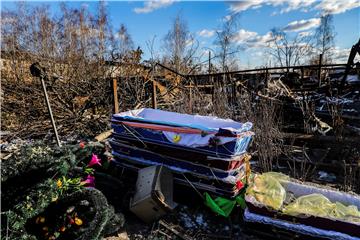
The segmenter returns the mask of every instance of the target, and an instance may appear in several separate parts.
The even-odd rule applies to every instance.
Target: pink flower
[[[100,165],[101,167],[101,160],[96,154],[92,154],[92,156],[91,160],[88,165],[88,167],[91,167],[95,165]]]
[[[85,146],[85,144],[82,140],[79,144],[79,146],[82,150]]]
[[[83,185],[84,185],[88,187],[95,187],[95,178],[94,176],[88,175],[85,180],[80,183]]]

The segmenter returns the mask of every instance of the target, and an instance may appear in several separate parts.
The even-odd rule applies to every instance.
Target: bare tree
[[[220,30],[216,31],[216,36],[215,45],[217,46],[217,50],[216,55],[219,59],[219,64],[223,72],[228,71],[236,66],[236,54],[239,50],[238,46],[233,42],[235,36],[238,25],[239,15],[235,14],[229,18],[224,21],[222,26]]]
[[[111,52],[112,61],[123,62],[124,62],[128,63],[133,62],[134,52],[134,44],[131,36],[128,31],[127,27],[123,24],[121,24],[119,29],[115,34],[112,44],[112,54]]]
[[[198,47],[198,43],[189,31],[187,24],[180,13],[179,13],[174,20],[171,28],[166,35],[164,39],[164,47],[166,52],[165,57],[165,61],[167,59],[175,70],[181,72],[185,72],[191,67],[193,58],[196,52]]]
[[[269,52],[280,65],[282,67],[289,67],[293,65],[297,65],[301,63],[312,50],[313,49],[312,44],[312,37],[307,35],[297,34],[293,37],[291,37],[283,31],[274,27],[271,31],[273,39],[270,41],[268,46],[270,51]]]
[[[331,63],[332,61],[331,50],[333,49],[334,45],[335,31],[334,33],[333,16],[330,14],[325,14],[327,15],[322,15],[319,27],[316,30],[316,47],[319,53],[322,54],[322,59],[323,63]]]
[[[21,131],[20,137],[30,133],[45,134],[51,127],[48,121],[40,82],[29,74],[29,66],[35,62],[39,62],[46,69],[48,92],[55,118],[59,126],[59,131],[61,135],[75,132],[90,135],[108,128],[107,119],[112,110],[112,97],[109,79],[112,75],[113,69],[109,62],[112,50],[113,35],[104,3],[100,2],[97,16],[93,16],[86,7],[79,8],[70,8],[65,4],[60,4],[60,12],[54,17],[49,12],[48,7],[32,7],[24,3],[18,3],[18,7],[14,10],[3,10],[1,16],[1,41],[2,59],[5,66],[1,68],[2,88],[5,96],[2,106],[2,113],[1,118],[4,128],[16,132]],[[139,49],[133,52],[132,58],[139,62],[141,58],[142,51]],[[138,65],[128,69],[133,71],[141,70]],[[124,92],[129,95],[134,93]]]

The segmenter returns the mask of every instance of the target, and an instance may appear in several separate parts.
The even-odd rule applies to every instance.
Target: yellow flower
[[[79,226],[83,224],[83,222],[80,218],[76,217],[75,218],[75,224]]]
[[[60,188],[62,187],[62,182],[59,178],[57,182],[57,187]]]

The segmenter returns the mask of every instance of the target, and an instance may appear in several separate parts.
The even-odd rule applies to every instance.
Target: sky
[[[208,51],[216,48],[215,43],[216,31],[220,29],[222,24],[230,16],[235,13],[239,13],[239,24],[234,42],[243,48],[238,55],[241,68],[249,68],[263,65],[267,59],[263,48],[269,38],[269,31],[275,27],[285,30],[289,35],[302,34],[312,34],[320,22],[320,16],[324,12],[333,14],[333,21],[336,34],[334,55],[338,61],[345,62],[351,46],[357,42],[360,36],[360,0],[326,0],[322,1],[310,0],[260,0],[227,2],[229,1],[187,1],[159,0],[157,1],[107,1],[106,5],[110,18],[111,24],[116,31],[123,22],[128,29],[136,46],[140,46],[144,51],[144,60],[150,57],[146,42],[155,38],[155,50],[162,52],[163,40],[177,14],[180,13],[185,20],[191,33],[199,44],[198,53],[205,59]],[[91,11],[96,12],[98,1],[70,1],[66,3],[72,7],[86,6]],[[30,5],[48,4],[51,10],[55,15],[59,10],[59,2],[40,1],[42,2],[29,2]],[[2,8],[12,9],[15,5],[13,1],[2,1]]]

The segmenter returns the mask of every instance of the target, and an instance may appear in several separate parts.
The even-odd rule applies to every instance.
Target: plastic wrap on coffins
[[[360,213],[356,206],[353,205],[347,206],[339,202],[333,203],[327,198],[321,194],[313,193],[313,194],[302,196],[297,198],[292,202],[283,208],[283,213],[293,216],[298,216],[302,215],[309,216],[316,216],[337,219],[349,222],[356,223],[360,223]],[[359,232],[360,230],[360,224],[359,226]]]
[[[269,225],[277,227],[288,231],[292,231],[300,234],[309,235],[314,237],[334,239],[341,240],[359,240],[360,238],[355,237],[347,234],[335,231],[329,230],[325,230],[307,225],[297,223],[293,223],[286,221],[256,214],[249,211],[249,209],[245,209],[244,214],[244,218],[245,222],[250,222]]]
[[[246,195],[249,197],[254,197],[257,201],[265,206],[269,207],[276,210],[280,210],[286,197],[286,192],[284,188],[280,183],[277,178],[270,174],[265,173],[260,175],[255,175],[249,184],[249,187],[247,188]]]

